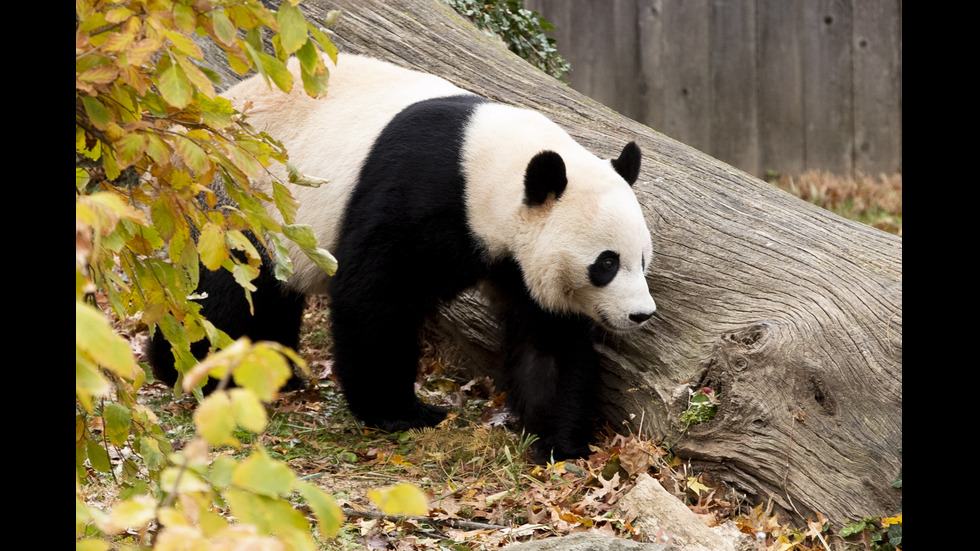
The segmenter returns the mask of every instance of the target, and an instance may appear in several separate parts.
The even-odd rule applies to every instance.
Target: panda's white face
[[[645,275],[651,261],[652,245],[641,211],[630,189],[623,183],[598,197],[576,196],[574,179],[570,176],[567,192],[554,204],[537,207],[551,211],[539,213],[546,218],[536,246],[516,255],[531,294],[539,303],[553,311],[567,311],[587,316],[606,329],[618,332],[630,331],[643,325],[655,313],[656,305],[650,294]]]
[[[478,106],[468,125],[462,162],[467,182],[466,196],[468,220],[472,234],[481,242],[491,260],[513,257],[520,265],[530,294],[542,307],[554,312],[570,312],[587,316],[611,331],[625,331],[637,328],[652,316],[656,308],[645,279],[645,271],[651,262],[652,244],[644,217],[630,184],[638,177],[641,151],[631,143],[614,163],[591,154],[555,124],[537,112],[495,104]]]

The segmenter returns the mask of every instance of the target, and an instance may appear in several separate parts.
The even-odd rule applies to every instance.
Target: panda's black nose
[[[639,312],[641,313],[633,313],[629,315],[629,319],[634,322],[638,324],[642,323],[646,321],[652,317],[653,313]]]

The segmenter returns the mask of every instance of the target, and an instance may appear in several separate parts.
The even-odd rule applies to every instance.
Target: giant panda
[[[292,190],[299,202],[298,222],[312,225],[322,246],[333,252],[340,266],[330,278],[297,250],[291,250],[295,273],[285,286],[276,281],[267,262],[258,278],[253,317],[240,289],[227,272],[202,270],[199,292],[206,293],[201,312],[231,336],[275,340],[296,348],[304,296],[326,292],[329,297],[335,371],[350,409],[363,424],[391,431],[436,425],[447,413],[415,396],[420,326],[438,305],[479,284],[498,310],[505,332],[499,385],[506,391],[506,403],[527,432],[539,436],[531,451],[536,461],[587,456],[595,418],[599,363],[592,342],[593,329],[620,333],[640,328],[653,316],[656,307],[644,277],[652,256],[651,236],[632,188],[638,177],[642,153],[631,141],[615,160],[598,159],[541,113],[492,102],[440,79],[367,57],[342,54],[332,69],[326,98],[311,99],[300,90],[287,94],[271,89],[261,77],[252,77],[227,90],[225,96],[246,113],[249,123],[284,143],[295,166],[303,173],[330,180],[319,188],[296,187]],[[150,344],[150,359],[157,377],[172,383],[176,377],[170,350],[158,332]],[[290,66],[299,79],[296,60]]]

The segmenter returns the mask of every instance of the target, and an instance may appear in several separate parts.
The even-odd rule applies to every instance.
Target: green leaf
[[[211,13],[213,27],[216,35],[220,42],[227,46],[232,46],[236,37],[237,26],[231,21],[223,10],[216,10]]]
[[[264,407],[257,397],[254,392],[246,389],[237,388],[231,390],[230,394],[235,416],[236,423],[240,426],[254,433],[260,433],[264,431],[268,421],[268,418]]]
[[[229,394],[223,392],[214,392],[205,398],[194,412],[194,421],[197,428],[197,433],[214,446],[230,445],[235,447],[239,446],[239,441],[232,435],[236,426],[233,406]]]
[[[148,91],[142,100],[142,104],[153,116],[160,117],[166,117],[168,114],[168,109],[166,101],[159,95],[150,91]]]
[[[213,223],[208,223],[202,228],[198,243],[198,249],[201,261],[204,266],[213,271],[219,269],[229,255],[224,236],[224,229]]]
[[[166,38],[172,42],[177,52],[185,56],[189,56],[196,59],[203,59],[203,53],[190,36],[178,31],[169,30],[165,32]]]
[[[306,482],[297,482],[296,487],[316,517],[321,538],[325,540],[334,538],[338,533],[344,517],[341,509],[334,498],[319,488]]]
[[[86,411],[93,412],[93,404],[92,397],[105,396],[112,390],[112,386],[106,378],[102,376],[97,365],[79,351],[76,345],[76,396],[79,400]]]
[[[144,135],[146,142],[144,145],[146,148],[146,154],[156,163],[161,163],[167,161],[170,157],[170,150],[169,143],[155,134]]]
[[[165,56],[161,58],[158,81],[158,87],[162,97],[169,104],[177,108],[182,109],[186,107],[191,101],[193,97],[193,87],[181,67],[172,63],[169,57]]]
[[[256,393],[261,400],[270,401],[274,399],[278,391],[292,375],[292,369],[284,357],[267,343],[257,343],[237,367],[233,373],[235,383]]]
[[[261,260],[261,256],[255,246],[243,232],[236,230],[230,230],[225,235],[229,247],[236,250],[244,251],[246,255],[249,259],[257,259]]]
[[[82,168],[78,167],[76,169],[76,190],[81,190],[85,188],[91,180],[88,171]]]
[[[82,98],[82,102],[85,109],[86,113],[95,126],[99,128],[105,128],[113,119],[112,115],[98,99],[94,97],[87,96]]]
[[[171,467],[161,471],[159,486],[168,492],[188,493],[205,492],[210,490],[209,484],[195,473],[176,467]]]
[[[273,182],[273,199],[286,224],[292,224],[295,218],[299,205],[299,203],[293,196],[285,186],[278,182]]]
[[[280,500],[238,489],[230,489],[222,493],[230,506],[232,514],[241,522],[254,525],[263,534],[274,533],[278,535],[285,535],[289,531],[309,532],[309,526],[304,516],[285,502]],[[312,548],[311,543],[307,543],[303,548]]]
[[[198,97],[198,103],[200,108],[203,121],[207,125],[218,129],[222,129],[232,125],[234,121],[233,117],[236,112],[230,102],[225,98],[219,96],[212,99],[205,97]]]
[[[256,51],[263,51],[263,43],[262,30],[257,26],[250,26],[245,36],[245,43],[249,50]],[[238,23],[244,27],[245,25]]]
[[[238,488],[249,490],[257,494],[272,497],[278,497],[286,495],[293,490],[294,474],[285,463],[270,458],[265,451],[260,448],[247,459],[239,464],[232,474],[232,482]]]
[[[321,72],[311,72],[305,70],[301,71],[301,79],[304,87],[304,91],[310,96],[316,98],[323,96],[327,91],[328,87],[329,73],[325,69]]]
[[[275,276],[280,281],[286,282],[293,275],[293,268],[289,251],[282,241],[275,234],[271,234],[268,239],[272,244],[272,248],[274,259]]]
[[[144,140],[141,134],[137,133],[131,133],[124,136],[114,144],[117,152],[117,159],[121,169],[127,168],[141,159],[144,151]]]
[[[249,179],[258,179],[262,177],[264,170],[262,163],[258,160],[251,153],[243,147],[244,143],[230,144],[223,148],[228,160]]]
[[[75,551],[108,551],[110,548],[108,542],[98,539],[85,539],[76,542]]]
[[[96,442],[92,440],[88,440],[86,443],[86,452],[93,470],[94,469],[101,472],[109,472],[111,469],[111,465],[107,451]]]
[[[274,57],[262,52],[260,48],[256,48],[251,44],[246,41],[246,50],[256,66],[257,71],[265,78],[267,82],[271,81],[281,90],[287,93],[291,91],[293,82],[293,76],[284,63]]]
[[[194,172],[199,175],[209,170],[211,166],[211,161],[206,151],[189,138],[179,136],[173,141],[178,154],[185,164]]]
[[[234,470],[238,465],[237,461],[225,455],[222,455],[214,459],[209,468],[208,479],[213,486],[223,489],[230,486],[232,482],[232,477]]]
[[[333,255],[324,249],[318,247],[318,243],[311,227],[307,225],[292,224],[294,225],[282,225],[282,231],[286,236],[295,242],[308,257],[329,275],[333,275],[336,271],[337,267],[337,262]]]
[[[252,282],[259,274],[259,269],[247,264],[236,263],[232,269],[232,273],[236,282],[246,291],[251,292],[257,291],[257,287]]]
[[[846,525],[841,529],[840,536],[845,538],[863,532],[867,527],[866,523],[862,521],[863,522],[857,522],[851,523]]]
[[[309,176],[300,173],[296,167],[290,163],[287,163],[288,177],[290,183],[315,188],[330,182],[328,180]]]
[[[336,64],[338,57],[338,50],[330,38],[331,31],[320,28],[308,22],[308,30],[311,36],[334,63]],[[334,14],[338,15],[335,19],[339,19],[340,10],[334,10],[328,13],[328,21],[325,26],[331,26],[330,17]]]
[[[153,222],[154,226],[162,237],[169,240],[175,234],[176,223],[170,205],[166,203],[164,197],[161,197],[151,205],[150,211],[150,215]]]
[[[155,439],[145,436],[139,437],[140,445],[140,453],[147,468],[151,470],[158,470],[166,465],[166,457],[160,448],[159,444]]]
[[[132,377],[137,366],[127,342],[113,332],[107,321],[102,313],[89,305],[76,301],[76,345],[97,363],[123,377]]]
[[[216,94],[214,87],[211,81],[203,71],[187,58],[183,56],[177,56],[176,60],[193,88],[208,98],[213,98]]]
[[[163,333],[166,339],[171,345],[171,349],[175,351],[179,365],[187,363],[180,361],[189,357],[193,359],[189,352],[190,344],[187,334],[181,324],[176,320],[172,314],[166,314],[160,320],[158,326]],[[190,365],[197,362],[192,361]]]
[[[266,73],[281,91],[288,93],[292,90],[293,82],[293,75],[288,69],[285,63],[272,56],[262,53],[260,58]]]
[[[194,32],[196,25],[196,16],[194,10],[190,6],[175,2],[173,10],[174,16],[174,21],[180,30],[188,35]]]
[[[293,225],[282,225],[282,233],[302,248],[307,248],[316,247],[318,244],[316,237],[312,229],[309,225],[291,224]]]
[[[117,446],[121,446],[125,444],[129,435],[132,416],[129,409],[118,403],[110,403],[105,409],[103,413],[103,418],[105,422],[106,435],[110,442]]]
[[[284,62],[288,60],[289,55],[282,46],[281,40],[281,36],[277,34],[271,37],[271,41],[276,59]]]
[[[108,518],[98,524],[109,533],[119,533],[127,529],[140,529],[156,517],[156,501],[149,495],[140,495],[121,502],[113,506]]]
[[[102,158],[103,166],[107,178],[112,181],[116,180],[121,175],[121,170],[118,165],[115,156],[115,152],[110,148],[104,148]]]
[[[325,65],[314,42],[308,40],[295,54],[300,63],[301,70],[304,72],[311,72],[325,69]]]
[[[306,21],[300,10],[290,2],[286,1],[281,4],[276,15],[277,22],[279,26],[281,44],[287,54],[292,54],[302,47],[307,41]]]

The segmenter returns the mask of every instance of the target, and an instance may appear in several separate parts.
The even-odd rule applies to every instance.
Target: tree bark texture
[[[308,0],[303,5],[311,19],[320,21],[328,9],[343,10],[341,21],[334,29],[341,50],[365,54],[444,77],[461,87],[503,103],[528,107],[547,114],[596,155],[613,158],[627,141],[635,140],[644,152],[643,169],[635,188],[653,238],[654,252],[648,283],[658,306],[655,319],[639,332],[627,335],[595,334],[596,346],[603,359],[602,407],[605,418],[619,429],[666,441],[675,453],[747,495],[753,503],[772,502],[781,519],[799,523],[819,512],[834,520],[892,513],[901,501],[901,491],[890,487],[901,467],[902,421],[902,239],[835,216],[618,114],[536,70],[439,0]],[[498,326],[478,295],[472,293],[445,307],[427,327],[456,348],[469,367],[490,371],[499,355]],[[686,429],[679,416],[688,406],[689,390],[709,386],[721,395],[719,411],[713,421]]]

